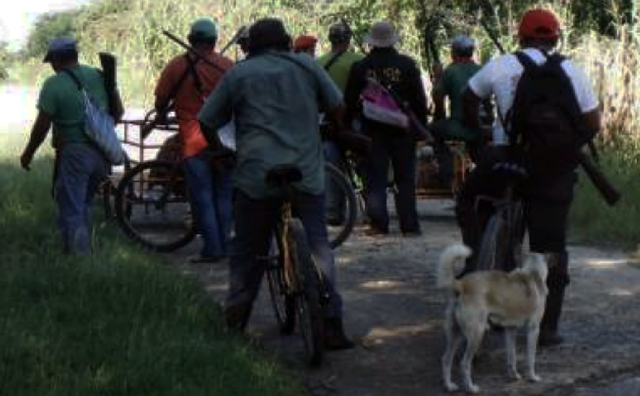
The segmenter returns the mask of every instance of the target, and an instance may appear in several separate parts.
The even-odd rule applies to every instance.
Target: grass
[[[226,332],[220,318],[220,309],[205,293],[199,284],[162,262],[158,257],[146,254],[120,237],[118,232],[103,224],[94,235],[96,250],[91,257],[71,257],[60,254],[60,245],[54,227],[54,206],[49,197],[50,158],[40,156],[29,174],[17,167],[18,148],[23,142],[5,135],[0,138],[0,237],[2,243],[0,289],[0,395],[17,395],[87,396],[94,395],[304,395],[296,380],[273,360],[257,352],[245,340]]]
[[[572,210],[570,223],[571,227],[570,233],[577,241],[592,243],[599,246],[606,245],[627,248],[631,248],[640,243],[640,228],[637,223],[640,218],[640,206],[637,201],[640,196],[640,151],[636,148],[631,148],[631,142],[616,149],[608,149],[602,153],[601,168],[616,188],[622,192],[622,199],[613,207],[608,206],[588,179],[586,175],[581,175],[576,191],[575,200]]]

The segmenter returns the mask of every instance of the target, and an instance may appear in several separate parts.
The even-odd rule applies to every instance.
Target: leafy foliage
[[[76,29],[76,19],[78,15],[78,11],[63,11],[65,12],[50,13],[42,14],[36,21],[28,37],[25,52],[26,56],[36,58],[41,57],[47,52],[48,43],[51,38],[65,36],[71,37],[75,35]]]
[[[8,69],[13,63],[15,59],[15,54],[10,51],[8,47],[8,43],[4,42],[5,41],[0,41],[0,82],[1,82],[9,77]]]

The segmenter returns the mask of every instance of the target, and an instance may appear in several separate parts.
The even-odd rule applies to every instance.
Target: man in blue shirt
[[[342,323],[342,299],[336,288],[336,271],[333,254],[329,245],[324,214],[324,164],[321,139],[318,128],[318,106],[322,105],[341,128],[342,98],[340,92],[327,74],[310,56],[290,52],[290,38],[280,20],[266,18],[253,24],[249,32],[249,57],[229,71],[208,99],[198,116],[208,141],[216,142],[216,130],[233,118],[236,128],[237,165],[234,171],[235,199],[234,203],[235,235],[231,248],[229,289],[226,303],[225,314],[228,326],[242,331],[248,322],[264,271],[264,261],[258,258],[268,256],[271,238],[279,213],[282,197],[279,190],[266,184],[265,177],[268,171],[280,165],[294,165],[302,172],[302,181],[294,183],[293,212],[302,220],[312,252],[327,281],[330,298],[325,311],[325,349],[344,349],[354,346],[344,335]]]

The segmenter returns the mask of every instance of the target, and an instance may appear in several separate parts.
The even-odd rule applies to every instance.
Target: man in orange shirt
[[[217,85],[225,71],[234,64],[231,60],[215,52],[218,30],[214,21],[208,18],[202,18],[193,22],[188,37],[189,44],[203,57],[220,67],[216,68],[189,53],[177,56],[171,60],[162,72],[155,91],[155,108],[160,118],[165,117],[172,101],[179,126],[179,133],[181,140],[184,171],[191,207],[198,230],[204,240],[204,245],[199,256],[189,259],[195,263],[210,263],[218,261],[227,254],[227,241],[231,225],[231,199],[232,191],[230,170],[223,164],[212,166],[212,154],[205,140],[196,117],[205,100]]]

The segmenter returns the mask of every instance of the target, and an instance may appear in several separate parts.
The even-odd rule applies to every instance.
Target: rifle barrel
[[[223,73],[227,71],[220,66],[199,54],[194,48],[184,42],[176,36],[170,32],[163,30],[163,34],[184,48],[189,52],[208,65]]]

